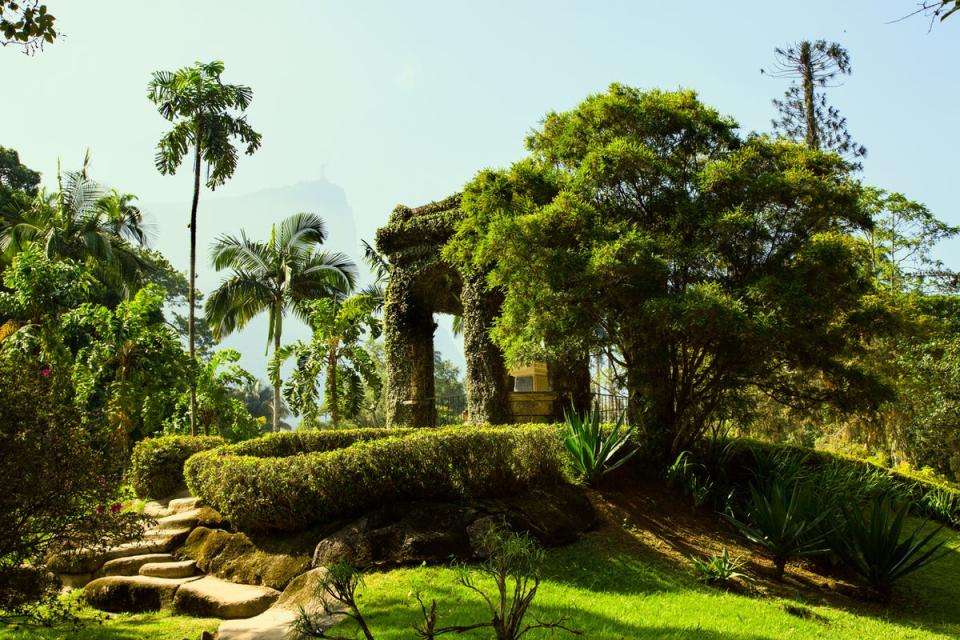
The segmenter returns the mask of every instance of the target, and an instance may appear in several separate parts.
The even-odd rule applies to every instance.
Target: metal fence
[[[599,409],[601,420],[603,422],[616,422],[622,414],[626,423],[627,396],[599,393],[593,393],[594,406]]]
[[[436,422],[438,426],[461,424],[466,421],[466,396],[462,394],[452,396],[438,397],[435,400],[435,404],[437,420]]]

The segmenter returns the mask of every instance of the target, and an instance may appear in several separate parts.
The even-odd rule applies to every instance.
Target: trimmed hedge
[[[915,510],[919,513],[941,523],[960,528],[960,490],[954,485],[944,482],[937,482],[925,477],[881,466],[867,460],[844,454],[792,445],[784,445],[744,438],[731,441],[733,448],[725,458],[728,480],[745,485],[752,479],[757,462],[783,452],[804,456],[806,466],[817,467],[837,463],[855,468],[865,473],[870,472],[881,473],[915,502]]]
[[[290,532],[345,516],[394,500],[417,499],[453,499],[502,496],[564,481],[564,454],[558,430],[554,426],[524,425],[508,427],[454,427],[439,429],[404,430],[403,434],[379,439],[361,438],[345,448],[280,457],[259,457],[235,454],[237,446],[202,452],[190,458],[185,465],[186,480],[191,492],[214,507],[239,529],[247,531],[281,530]]]
[[[238,443],[229,447],[232,455],[260,457],[286,457],[299,454],[330,451],[346,447],[358,442],[412,434],[417,429],[405,428],[358,428],[352,429],[307,430],[272,434]]]
[[[196,453],[225,445],[224,439],[218,436],[165,436],[156,438],[147,438],[138,442],[133,449],[128,477],[137,495],[142,498],[162,498],[170,496],[186,488],[183,471],[185,461]]]

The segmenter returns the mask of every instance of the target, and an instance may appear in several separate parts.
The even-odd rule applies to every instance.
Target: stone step
[[[200,577],[175,579],[151,577],[137,575],[135,576],[111,576],[99,578],[87,584],[83,591],[83,599],[94,608],[111,612],[141,612],[158,610],[172,603],[179,588],[192,581],[198,581]]]
[[[194,528],[198,526],[216,527],[221,525],[223,521],[222,517],[214,510],[209,507],[199,507],[197,508],[178,512],[163,517],[157,518],[157,525],[152,529],[159,531],[174,530],[184,528]]]
[[[100,568],[95,577],[118,576],[131,576],[138,575],[141,567],[149,563],[158,563],[173,562],[177,560],[172,554],[166,553],[153,553],[116,558],[108,561]]]
[[[109,549],[100,557],[103,563],[119,558],[148,554],[167,553],[182,545],[190,534],[191,528],[185,528],[156,531],[148,531],[140,541],[128,543]]]
[[[184,578],[196,575],[198,572],[195,562],[192,560],[178,561],[152,562],[142,565],[139,569],[139,575],[156,577],[161,578]]]
[[[186,497],[184,498],[175,498],[170,500],[167,506],[167,509],[171,515],[189,511],[197,509],[200,505],[200,499],[195,497]]]
[[[217,635],[217,640],[300,640],[293,628],[302,606],[312,613],[323,612],[323,602],[318,598],[323,590],[322,585],[328,571],[324,568],[318,568],[307,572],[292,580],[271,608],[256,616],[245,619],[227,620],[220,624]],[[323,620],[314,620],[316,624],[326,629],[336,624],[341,616],[332,615]],[[327,598],[332,610],[337,609]]]
[[[259,615],[270,607],[280,597],[280,591],[267,587],[232,583],[211,576],[207,576],[184,584],[177,590],[173,603],[175,610],[180,613],[201,617],[213,617],[225,619],[248,618]]]

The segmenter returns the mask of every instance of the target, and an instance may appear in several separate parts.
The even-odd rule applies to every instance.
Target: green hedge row
[[[805,458],[805,464],[816,467],[837,463],[850,466],[864,473],[878,473],[885,476],[904,494],[916,503],[916,511],[944,524],[960,527],[960,489],[949,483],[936,481],[918,474],[912,474],[881,466],[869,461],[845,454],[790,445],[776,444],[744,438],[732,441],[733,449],[726,453],[724,460],[729,479],[736,482],[745,483],[752,479],[758,460],[768,459],[779,453],[792,453]]]
[[[272,434],[259,438],[248,440],[231,446],[231,454],[263,458],[270,457],[286,457],[304,453],[325,452],[347,447],[357,442],[411,434],[417,430],[409,428],[358,428],[352,429],[307,430]]]
[[[225,445],[224,439],[218,436],[164,436],[156,438],[147,438],[138,442],[133,449],[128,477],[129,481],[137,495],[143,498],[166,498],[186,488],[183,471],[185,461],[196,453]]]
[[[366,439],[341,449],[282,457],[259,457],[235,454],[236,447],[226,447],[200,453],[190,458],[184,467],[187,484],[193,494],[205,500],[242,531],[298,530],[395,500],[414,499],[450,499],[503,496],[534,487],[563,482],[565,460],[558,430],[553,426],[523,425],[506,427],[457,427],[413,430],[402,435],[378,439]]]

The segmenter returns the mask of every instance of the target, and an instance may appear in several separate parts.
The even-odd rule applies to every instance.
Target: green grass
[[[846,640],[946,639],[960,637],[960,533],[946,529],[939,534],[953,549],[945,558],[908,577],[898,585],[891,607],[825,594],[808,601],[728,593],[698,584],[688,567],[675,564],[623,532],[606,529],[592,533],[574,545],[548,553],[544,579],[532,611],[544,621],[567,617],[566,625],[579,630],[591,640],[671,639],[724,640],[780,640],[836,638]],[[377,640],[409,640],[416,637],[411,628],[421,618],[412,594],[421,591],[426,601],[437,599],[442,625],[471,623],[484,619],[485,611],[475,595],[456,584],[456,570],[446,567],[418,567],[370,574],[359,599]],[[85,610],[88,624],[80,630],[0,627],[1,640],[131,640],[145,638],[164,640],[198,639],[202,630],[215,631],[220,621],[176,616],[165,612],[131,615],[110,615],[101,625],[95,622],[94,612]],[[531,639],[573,638],[561,631],[536,631],[524,636]],[[480,630],[459,637],[487,640],[489,636]],[[340,632],[353,633],[346,622]]]
[[[214,619],[196,618],[172,615],[168,612],[159,612],[136,614],[102,614],[90,609],[82,609],[81,616],[84,625],[76,629],[70,626],[43,627],[25,626],[18,628],[0,625],[0,639],[5,640],[139,640],[143,639],[158,640],[198,640],[203,630],[215,632],[221,621]]]
[[[960,638],[960,551],[955,550],[945,559],[903,580],[890,608],[835,596],[830,603],[732,594],[697,584],[690,571],[679,571],[655,558],[638,555],[636,548],[608,545],[595,533],[575,545],[548,554],[546,575],[532,609],[544,621],[567,617],[566,625],[579,630],[590,640],[660,639],[739,640],[829,638],[870,640]],[[412,595],[420,590],[426,602],[436,597],[442,624],[464,624],[484,619],[485,611],[476,596],[456,584],[456,572],[448,567],[420,568],[370,574],[361,592],[361,606],[378,640],[409,639],[415,637],[410,627],[419,621],[419,611]],[[573,638],[560,631],[548,630],[530,632],[525,638]],[[489,637],[481,630],[462,636],[477,639]],[[960,539],[955,532],[944,532],[955,546]]]

